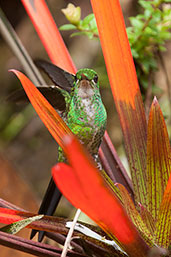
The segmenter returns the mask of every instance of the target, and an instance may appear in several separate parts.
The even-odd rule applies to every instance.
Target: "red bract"
[[[117,238],[122,245],[126,252],[133,256],[146,256],[147,251],[148,247],[142,239],[136,230],[134,226],[126,214],[121,204],[111,190],[107,185],[104,180],[101,176],[99,172],[87,157],[85,151],[78,142],[71,138],[67,138],[64,140],[66,149],[66,153],[72,168],[71,168],[65,164],[60,164],[53,168],[53,174],[55,181],[57,185],[63,193],[75,206],[79,208],[88,215],[109,235],[113,238]]]
[[[75,73],[76,69],[69,54],[67,49],[59,32],[56,27],[56,25],[54,21],[44,0],[37,0],[31,1],[25,0],[21,0],[27,11],[35,27],[50,58],[53,63],[68,71],[68,72]]]
[[[146,121],[144,108],[139,88],[134,65],[128,40],[125,28],[124,21],[119,1],[107,0],[109,1],[97,0],[92,0],[92,6],[96,19],[101,43],[107,69],[111,87],[122,128],[128,159],[130,166],[136,202],[146,203],[146,185],[141,181],[146,181],[146,175],[145,171],[146,167]]]

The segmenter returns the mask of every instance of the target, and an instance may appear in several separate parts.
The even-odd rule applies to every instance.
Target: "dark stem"
[[[159,49],[158,51],[158,55],[161,65],[163,69],[163,71],[165,75],[166,85],[167,87],[168,97],[170,112],[169,119],[171,123],[171,87],[169,77],[166,66],[164,60],[164,59]]]
[[[0,244],[7,247],[18,250],[24,252],[32,254],[35,256],[46,257],[60,257],[61,255],[62,250],[59,248],[45,244],[37,242],[35,242],[31,240],[24,239],[15,235],[13,235],[3,232],[0,231]],[[81,254],[71,251],[69,252],[68,252],[67,256],[76,257],[85,257],[86,255]]]

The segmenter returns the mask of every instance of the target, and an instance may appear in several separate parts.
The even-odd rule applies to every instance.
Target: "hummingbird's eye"
[[[96,84],[98,81],[98,76],[96,74],[93,79]]]

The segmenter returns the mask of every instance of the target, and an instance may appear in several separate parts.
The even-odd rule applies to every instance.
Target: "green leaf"
[[[151,10],[146,9],[144,12],[144,17],[147,19],[150,17],[152,12],[151,11]]]
[[[137,59],[139,56],[138,51],[137,53],[136,49],[132,48],[131,51],[134,58]]]
[[[133,26],[137,29],[141,29],[144,25],[144,22],[140,20],[135,17],[130,17],[130,21],[132,25]]]
[[[77,29],[77,27],[75,25],[71,24],[65,24],[61,26],[60,25],[59,30],[64,31]]]
[[[38,216],[34,216],[29,218],[24,219],[20,221],[15,222],[9,225],[5,226],[0,229],[0,231],[6,232],[11,234],[15,234],[20,231],[20,230],[24,228],[34,221],[41,220],[39,219],[43,218],[44,215],[36,215]]]
[[[158,218],[156,225],[155,238],[156,242],[159,246],[167,248],[168,247],[169,247],[171,236],[171,196],[171,174],[165,191],[164,194],[160,208]]]
[[[141,62],[141,63],[144,73],[148,74],[151,69],[152,67],[152,69],[156,69],[157,67],[156,60],[153,58],[148,58],[151,56],[144,58]]]
[[[139,213],[136,209],[134,204],[128,192],[124,186],[120,184],[116,183],[118,184],[116,184],[119,189],[123,204],[124,207],[128,215],[129,216],[136,227],[140,232],[142,236],[147,242],[148,244],[152,246],[153,244],[153,240],[152,236],[149,231],[146,225],[143,221]]]
[[[92,14],[90,14],[83,19],[82,22],[83,27],[84,25],[88,25],[90,22],[91,21],[94,19],[95,19],[93,12]]]
[[[153,8],[150,1],[140,0],[138,1],[141,6],[145,9],[149,10],[153,10]]]
[[[166,47],[165,47],[161,45],[159,47],[160,52],[161,51],[166,51]]]
[[[97,29],[96,19],[95,18],[91,20],[90,23],[90,28],[93,30],[99,31]]]
[[[147,143],[147,179],[146,183],[147,187],[147,198],[148,204],[147,206],[148,210],[152,215],[155,221],[156,219],[157,221],[160,206],[163,196],[168,180],[171,169],[171,152],[170,147],[169,138],[166,126],[160,107],[156,98],[153,101],[150,112],[148,124]]]
[[[154,234],[155,228],[155,223],[154,219],[151,214],[144,206],[140,204],[140,214],[143,221],[146,225],[152,236]]]
[[[169,40],[171,37],[171,33],[168,31],[161,31],[160,33],[160,37],[165,40]]]

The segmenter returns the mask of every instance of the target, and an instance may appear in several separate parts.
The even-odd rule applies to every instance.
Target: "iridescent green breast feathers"
[[[72,89],[70,93],[63,92],[65,96],[66,102],[66,110],[63,116],[67,124],[72,131],[79,139],[82,144],[84,144],[89,152],[94,158],[97,162],[98,156],[98,150],[102,140],[106,126],[106,121],[107,117],[105,108],[102,101],[99,89],[99,85],[97,73],[93,70],[89,69],[80,69],[75,75]]]

